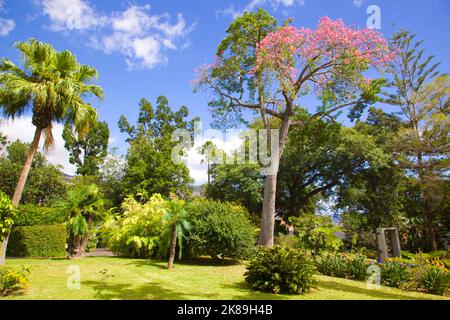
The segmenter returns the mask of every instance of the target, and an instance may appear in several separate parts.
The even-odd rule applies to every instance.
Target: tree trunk
[[[25,185],[31,166],[35,154],[38,148],[41,135],[42,129],[36,126],[34,137],[29,150],[25,163],[23,167],[17,184],[15,190],[12,200],[13,204],[17,207],[20,202]],[[10,226],[5,236],[4,241],[0,245],[0,265],[4,265],[6,258],[6,251],[10,233],[12,225]]]
[[[38,148],[41,135],[42,131],[42,128],[36,127],[34,137],[29,150],[26,160],[21,172],[12,200],[13,203],[16,207],[20,202],[25,185],[31,166],[33,160],[36,152]]]
[[[73,254],[69,255],[71,259],[81,258],[85,252],[89,242],[90,236],[90,230],[92,230],[93,220],[93,215],[91,214],[87,216],[88,222],[88,233],[87,233],[82,237],[78,237],[77,240],[77,244],[73,249]]]
[[[279,146],[278,153],[274,155],[272,153],[271,174],[267,175],[265,181],[264,195],[263,204],[261,224],[261,229],[258,241],[258,245],[270,248],[273,246],[274,240],[275,211],[276,205],[277,171],[278,173],[280,159],[287,141],[287,138],[290,126],[290,114],[285,114],[282,120],[279,136]]]
[[[169,259],[167,267],[169,270],[173,269],[174,262],[176,250],[177,236],[176,224],[174,224],[172,225],[172,229],[171,242],[169,252]]]

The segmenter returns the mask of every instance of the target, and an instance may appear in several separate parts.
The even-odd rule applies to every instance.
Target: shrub
[[[418,283],[419,287],[425,289],[427,292],[438,295],[442,295],[447,292],[450,284],[450,273],[445,268],[441,268],[434,266],[427,266],[421,270],[418,279]]]
[[[18,208],[18,214],[14,222],[14,226],[27,226],[44,225],[48,225],[61,224],[65,222],[66,216],[62,214],[56,210],[52,208],[44,207],[28,204],[24,205],[20,205]]]
[[[14,206],[9,197],[4,193],[0,190],[0,243],[3,241],[13,224],[16,217],[16,211]]]
[[[345,278],[346,276],[346,262],[343,256],[338,254],[333,254],[329,253],[327,254],[323,254],[316,259],[316,263],[317,269],[321,274],[334,277]]]
[[[120,256],[136,258],[146,258],[156,255],[160,241],[165,229],[162,219],[165,213],[165,201],[159,194],[155,194],[147,203],[141,203],[137,201],[132,197],[127,198],[122,204],[122,215],[112,215],[107,218],[100,231],[103,239],[114,253]]]
[[[320,252],[325,250],[330,251],[338,251],[343,245],[343,241],[336,236],[336,232],[342,231],[341,227],[334,224],[332,220],[329,216],[321,216],[313,214],[304,214],[297,218],[291,217],[290,219],[296,231],[300,247],[301,249],[310,250],[315,254],[319,254]]]
[[[368,264],[364,255],[358,254],[340,254],[328,253],[322,255],[316,259],[316,265],[319,272],[325,275],[330,276],[349,279],[362,281],[366,279],[367,275],[367,270]]]
[[[315,270],[314,264],[306,254],[297,250],[290,248],[278,246],[268,249],[263,248],[259,250],[254,258],[250,262],[244,275],[246,283],[250,285],[252,289],[267,292],[293,294],[303,293],[308,291],[315,286],[316,282],[314,278]]]
[[[406,264],[396,261],[388,261],[379,265],[381,274],[381,284],[387,286],[391,287],[400,288],[404,284],[408,283],[412,276]]]
[[[191,229],[188,238],[188,244],[191,253],[199,255],[207,254],[215,259],[232,258],[242,258],[247,257],[251,254],[255,247],[256,237],[255,228],[250,221],[248,213],[243,207],[221,202],[206,200],[196,200],[189,205],[188,210],[190,214],[190,221]]]
[[[11,233],[7,250],[7,255],[17,257],[66,257],[66,227],[62,224],[58,225],[26,226],[13,228]]]
[[[28,276],[30,272],[30,268],[26,267],[22,267],[22,269],[18,270],[10,268],[4,268],[0,269],[0,296],[6,296],[11,294],[19,290],[26,289],[30,283],[28,279]]]

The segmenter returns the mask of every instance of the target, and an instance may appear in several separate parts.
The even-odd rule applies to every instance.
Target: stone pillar
[[[389,257],[388,254],[388,250],[386,240],[385,228],[377,228],[376,232],[377,240],[378,260],[378,262],[383,262]]]

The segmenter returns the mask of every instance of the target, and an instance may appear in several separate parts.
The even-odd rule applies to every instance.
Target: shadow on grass
[[[244,282],[234,283],[236,284],[227,285],[223,285],[222,288],[227,289],[231,289],[234,291],[239,292],[239,294],[236,294],[231,297],[230,296],[230,300],[287,300],[288,297],[267,292],[262,292],[250,289],[249,285]]]
[[[206,299],[214,299],[216,295],[214,294],[185,294],[169,288],[158,283],[145,283],[138,286],[132,286],[129,284],[122,283],[118,284],[105,284],[104,282],[96,281],[86,281],[81,284],[93,288],[97,293],[96,298],[106,300],[173,300]],[[174,282],[174,287],[177,287]]]
[[[426,300],[432,300],[432,298],[423,297],[419,298],[413,298],[413,297],[401,294],[384,292],[374,289],[366,289],[341,283],[336,281],[330,280],[319,280],[318,282],[317,289],[320,290],[321,288],[325,289],[341,291],[347,293],[352,293],[357,294],[364,295],[370,298],[378,299],[401,300],[415,300],[419,299]]]
[[[225,259],[227,260],[215,260],[211,258],[205,257],[185,259],[181,261],[175,261],[175,269],[177,265],[196,266],[232,266],[241,264],[241,262],[237,260]],[[167,261],[159,259],[137,259],[127,264],[127,265],[142,266],[151,266],[156,267],[160,269],[166,269]]]

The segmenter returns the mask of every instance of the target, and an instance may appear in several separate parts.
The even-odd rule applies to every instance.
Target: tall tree
[[[402,31],[394,35],[390,45],[398,51],[398,57],[393,61],[392,66],[393,79],[391,83],[392,91],[387,93],[386,103],[400,106],[404,119],[404,127],[400,133],[397,150],[402,155],[401,164],[410,174],[416,177],[421,190],[421,197],[423,204],[423,216],[426,221],[426,225],[428,244],[428,249],[437,250],[437,244],[436,223],[433,212],[430,207],[433,202],[429,187],[434,178],[448,171],[448,131],[449,127],[448,120],[449,107],[448,98],[448,76],[438,77],[439,73],[438,68],[440,63],[434,63],[434,56],[425,57],[425,49],[421,48],[423,41],[415,41],[415,36],[407,31]],[[426,85],[434,79],[433,84]]]
[[[371,67],[382,66],[393,57],[386,42],[379,32],[367,29],[361,30],[345,26],[341,20],[334,21],[326,17],[321,19],[318,27],[314,30],[304,28],[300,29],[286,25],[271,33],[277,24],[265,11],[260,10],[256,13],[246,13],[234,21],[227,31],[227,37],[222,42],[217,51],[218,59],[214,64],[200,68],[196,83],[213,90],[218,98],[210,102],[216,114],[223,117],[232,114],[242,115],[244,109],[254,110],[259,113],[262,121],[268,130],[267,144],[271,150],[271,117],[279,120],[279,136],[277,152],[272,155],[272,168],[265,180],[264,196],[259,244],[268,247],[273,245],[277,174],[279,167],[279,161],[286,145],[290,127],[296,125],[304,125],[314,120],[329,117],[346,107],[351,107],[360,110],[377,100],[376,95],[384,81],[367,79],[362,74]],[[295,115],[306,108],[297,101],[309,92],[311,86],[315,88],[315,95],[322,103],[317,112],[313,114],[305,121],[294,122]]]
[[[30,110],[32,114],[32,122],[35,127],[34,137],[16,187],[12,200],[15,206],[19,204],[33,159],[38,147],[43,132],[45,137],[45,147],[51,147],[53,143],[52,122],[72,122],[81,136],[86,135],[89,130],[89,124],[98,117],[96,110],[82,99],[92,94],[98,97],[102,96],[104,91],[99,87],[89,83],[97,77],[97,70],[87,65],[80,65],[75,56],[70,51],[56,51],[50,44],[31,39],[26,42],[15,42],[15,47],[21,52],[25,67],[22,69],[6,58],[0,59],[0,107],[7,118],[15,118]],[[5,254],[8,237],[7,236],[0,247],[0,256]]]
[[[66,123],[63,132],[63,136],[65,143],[65,147],[69,152],[70,155],[69,162],[77,166],[77,174],[84,176],[88,175],[93,176],[98,175],[100,166],[107,155],[110,131],[106,122],[95,121],[91,125],[90,131],[88,133],[85,137],[80,137],[71,123]]]
[[[166,97],[160,96],[157,100],[156,111],[147,99],[142,99],[139,104],[140,112],[136,125],[130,125],[126,118],[122,115],[118,124],[121,131],[129,135],[128,141],[130,145],[127,156],[127,162],[124,179],[124,193],[129,194],[141,193],[150,196],[157,193],[167,197],[172,193],[183,199],[190,195],[192,181],[188,169],[184,163],[174,163],[172,159],[172,151],[177,142],[172,140],[172,134],[178,129],[186,129],[193,133],[193,122],[187,122],[188,109],[184,106],[175,112],[170,108]]]

